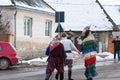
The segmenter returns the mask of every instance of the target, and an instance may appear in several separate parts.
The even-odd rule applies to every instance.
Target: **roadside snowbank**
[[[43,58],[38,57],[38,58],[33,59],[25,61],[24,59],[22,62],[23,63],[25,63],[31,65],[39,65],[37,66],[42,65],[46,65],[47,63],[47,58],[49,57],[41,57]],[[113,60],[113,54],[109,52],[104,52],[102,53],[98,53],[96,57],[97,59],[97,61],[112,60]],[[74,54],[74,60],[76,61],[81,59],[80,55],[79,57],[78,54]]]

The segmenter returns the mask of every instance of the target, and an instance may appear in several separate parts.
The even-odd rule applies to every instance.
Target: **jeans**
[[[116,59],[116,53],[118,56],[118,60],[120,60],[120,50],[115,50],[114,53],[114,59]]]

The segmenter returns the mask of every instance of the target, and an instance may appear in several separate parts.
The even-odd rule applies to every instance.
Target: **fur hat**
[[[90,26],[86,26],[83,30],[82,32],[82,36],[84,36],[84,35],[88,29],[89,30],[90,30]]]

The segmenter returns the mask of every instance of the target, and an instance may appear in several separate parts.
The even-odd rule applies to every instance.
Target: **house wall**
[[[41,13],[26,11],[22,10],[18,10],[17,13],[16,19],[17,17],[16,24],[16,47],[19,53],[21,54],[26,53],[24,54],[32,55],[32,57],[36,56],[35,54],[39,55],[37,56],[44,55],[45,49],[48,45],[52,38],[53,37],[56,35],[55,32],[57,25],[55,22],[55,20],[54,15],[40,14]],[[24,18],[25,16],[30,17],[31,17],[33,22],[32,25],[32,37],[26,36],[24,36]],[[45,23],[47,19],[52,20],[52,37],[48,36],[45,36]]]
[[[114,38],[116,38],[116,36],[119,36],[120,39],[120,31],[116,31],[112,32],[113,39]]]
[[[102,52],[109,51],[108,46],[109,48],[109,39],[110,37],[109,36],[111,32],[107,31],[109,32],[99,32],[99,52]]]

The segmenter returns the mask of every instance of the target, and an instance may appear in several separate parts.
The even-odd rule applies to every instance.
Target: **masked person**
[[[48,62],[46,69],[46,75],[45,80],[49,80],[49,79],[51,75],[55,68],[59,73],[60,75],[60,79],[58,80],[64,80],[64,64],[66,56],[64,49],[63,44],[58,41],[60,40],[56,37],[54,38],[53,39],[50,44],[49,46],[50,50],[50,53],[47,60]]]
[[[90,28],[84,28],[86,29],[82,31],[84,31],[82,35],[83,35],[82,46],[82,53],[84,56],[84,61],[85,69],[85,73],[84,73],[87,79],[88,80],[92,80],[94,76],[98,75],[97,74],[96,69],[96,64],[95,66],[96,62],[96,58],[97,48],[97,44],[95,39],[93,35],[89,29]]]

